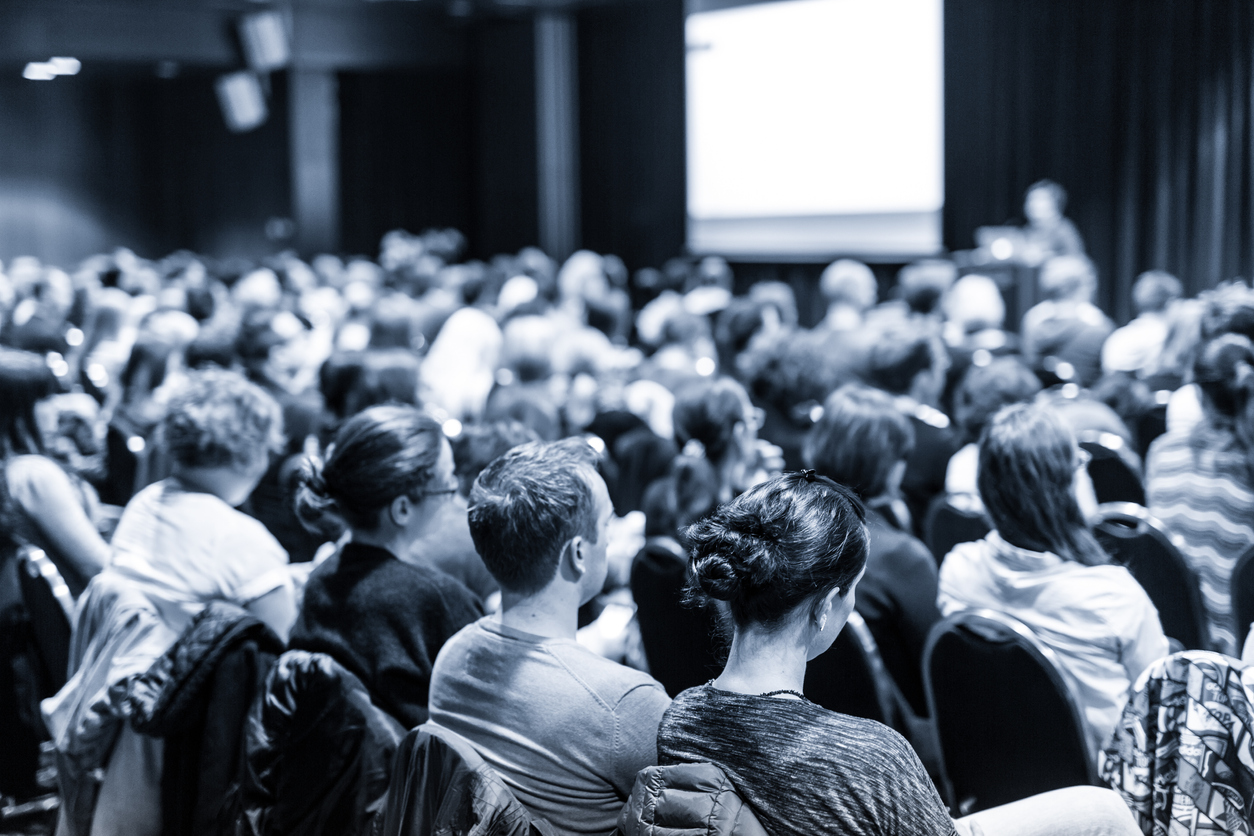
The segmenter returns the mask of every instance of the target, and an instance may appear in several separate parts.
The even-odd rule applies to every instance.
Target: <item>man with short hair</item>
[[[490,464],[479,476],[470,494],[469,525],[477,550],[502,591],[502,611],[466,627],[444,645],[433,666],[429,704],[431,721],[468,739],[531,813],[549,820],[561,833],[610,834],[639,770],[656,762],[656,730],[670,701],[662,687],[649,676],[598,656],[576,642],[577,609],[600,591],[606,576],[607,525],[613,512],[607,488],[595,468],[595,453],[585,441],[573,438],[551,443],[533,442],[516,447]]]

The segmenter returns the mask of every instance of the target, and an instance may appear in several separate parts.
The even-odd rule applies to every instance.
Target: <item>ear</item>
[[[841,595],[842,591],[841,587],[836,587],[826,594],[815,603],[812,613],[812,617],[817,624],[823,622],[833,609],[836,599]]]
[[[582,536],[576,535],[569,540],[563,548],[561,562],[569,568],[574,579],[582,578],[587,571],[587,564],[585,560],[585,544]]]
[[[403,527],[407,525],[414,511],[414,507],[412,502],[408,496],[402,494],[394,499],[390,504],[387,510],[390,518],[393,523],[399,527]]]

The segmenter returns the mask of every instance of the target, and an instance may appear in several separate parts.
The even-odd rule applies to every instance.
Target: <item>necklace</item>
[[[797,691],[789,689],[780,689],[759,694],[760,697],[771,697],[784,694],[788,694],[798,697],[801,701],[810,702],[810,700],[803,694]]]

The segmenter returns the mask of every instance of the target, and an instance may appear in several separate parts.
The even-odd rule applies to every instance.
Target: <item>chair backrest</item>
[[[1094,520],[1093,531],[1100,543],[1115,562],[1125,566],[1142,586],[1157,609],[1165,635],[1177,640],[1187,649],[1205,648],[1206,630],[1198,580],[1161,522],[1157,520],[1143,507],[1130,503],[1110,503],[1101,505]]]
[[[924,530],[927,545],[939,565],[947,554],[958,544],[980,540],[990,532],[992,527],[986,515],[980,512],[961,509],[952,503],[946,495],[940,495],[933,500],[929,507],[925,521]]]
[[[1146,499],[1145,491],[1140,472],[1140,462],[1136,454],[1119,436],[1109,432],[1086,431],[1081,433],[1078,439],[1079,446],[1087,451],[1093,457],[1086,467],[1099,503],[1118,502],[1130,502],[1144,506]]]
[[[54,693],[64,685],[68,677],[69,653],[75,604],[68,587],[52,560],[41,549],[27,545],[20,548],[17,555],[19,581],[23,598],[29,615],[31,629],[37,651],[44,666]]]
[[[833,711],[877,721],[900,729],[897,707],[902,699],[895,692],[896,687],[883,662],[873,636],[861,616],[855,611],[830,648],[807,664],[804,686],[805,695],[816,704]]]
[[[1234,624],[1234,633],[1239,644],[1244,641],[1254,620],[1254,548],[1251,548],[1238,559],[1231,578],[1231,596]]]
[[[1149,448],[1152,442],[1166,432],[1167,426],[1166,422],[1167,404],[1171,391],[1160,391],[1155,393],[1156,404],[1140,415],[1136,420],[1133,428],[1137,446],[1137,452],[1143,461],[1147,456]]]
[[[951,615],[932,628],[924,652],[924,682],[931,714],[936,723],[942,758],[944,785],[954,812],[963,815],[1062,787],[1096,783],[1095,763],[1088,747],[1080,713],[1052,652],[1041,644],[1024,624],[1006,615],[988,610],[972,610]]]

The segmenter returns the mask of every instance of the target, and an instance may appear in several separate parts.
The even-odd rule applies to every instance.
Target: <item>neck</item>
[[[803,640],[804,626],[790,625],[773,632],[752,628],[736,632],[725,668],[714,684],[721,689],[743,694],[757,694],[781,690],[803,691],[807,659],[807,647]]]
[[[378,529],[371,531],[363,531],[354,529],[351,534],[351,542],[383,549],[398,557],[404,557],[408,555],[410,544],[401,531],[385,529],[382,525]]]
[[[499,618],[503,625],[528,633],[549,638],[575,639],[577,630],[579,602],[560,584],[560,578],[556,580],[534,594],[522,595],[502,589],[502,608]]]

